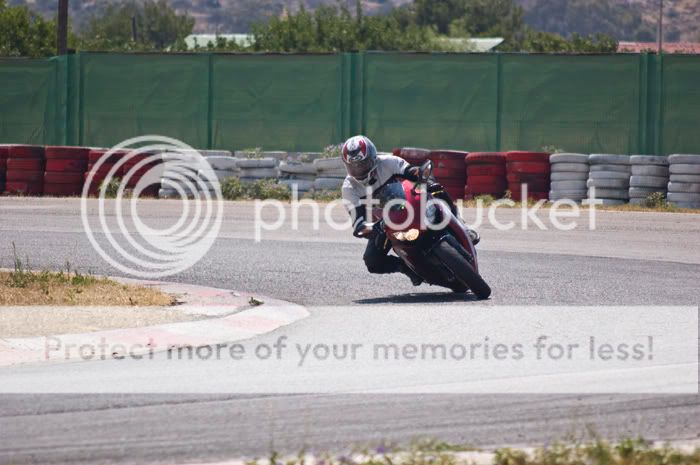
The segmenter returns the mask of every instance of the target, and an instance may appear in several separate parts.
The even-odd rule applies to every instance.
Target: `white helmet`
[[[350,176],[362,183],[368,183],[371,173],[376,169],[377,163],[377,151],[375,146],[370,139],[362,135],[358,135],[350,138],[342,145],[342,159]]]

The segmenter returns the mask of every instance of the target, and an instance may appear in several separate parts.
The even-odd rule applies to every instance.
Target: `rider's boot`
[[[414,286],[418,286],[422,284],[423,283],[423,279],[419,276],[409,267],[403,263],[401,263],[400,270],[401,272],[405,274],[410,278],[412,283]]]

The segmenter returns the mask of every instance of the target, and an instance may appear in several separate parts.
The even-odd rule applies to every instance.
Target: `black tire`
[[[455,276],[462,284],[469,287],[476,296],[480,299],[487,299],[491,294],[491,290],[489,286],[478,273],[474,271],[471,265],[468,261],[456,247],[461,247],[457,244],[453,245],[451,240],[443,240],[433,251],[438,258]],[[454,292],[460,292],[461,287],[456,287]]]

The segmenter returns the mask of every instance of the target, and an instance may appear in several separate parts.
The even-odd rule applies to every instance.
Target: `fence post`
[[[78,53],[77,57],[78,75],[78,138],[77,145],[81,146],[85,146],[84,133],[84,68],[82,56],[82,53]]]
[[[502,143],[501,141],[502,135],[502,120],[501,122],[502,114],[502,55],[497,51],[496,56],[497,63],[496,70],[496,106],[497,104],[496,113],[496,151],[500,151]]]
[[[207,150],[213,150],[213,104],[214,100],[213,89],[213,53],[207,53],[208,67],[208,84],[207,117]]]
[[[663,149],[663,98],[664,58],[663,52],[660,52],[658,56],[657,71],[657,103],[656,126],[656,155],[663,155],[662,151]]]
[[[649,148],[648,134],[647,130],[648,124],[648,102],[649,98],[648,77],[648,55],[640,52],[639,59],[639,101],[638,132],[638,152],[646,154],[650,153]]]

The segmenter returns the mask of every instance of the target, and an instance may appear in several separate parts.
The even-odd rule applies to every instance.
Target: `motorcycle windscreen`
[[[377,194],[380,207],[382,211],[382,218],[388,225],[400,225],[405,223],[409,217],[409,206],[402,182],[390,182],[381,188]]]

